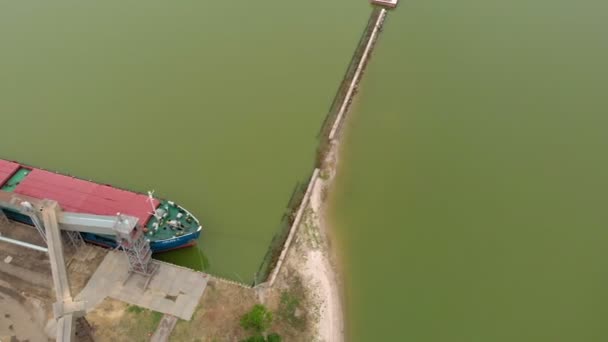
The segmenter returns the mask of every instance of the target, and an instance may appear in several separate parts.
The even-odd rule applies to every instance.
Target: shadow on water
[[[208,258],[201,249],[196,246],[184,248],[165,253],[155,254],[154,257],[155,259],[163,261],[177,264],[181,266],[191,268],[195,270],[204,272],[209,269],[210,264]]]

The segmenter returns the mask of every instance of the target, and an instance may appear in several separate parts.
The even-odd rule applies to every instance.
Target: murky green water
[[[4,1],[0,3],[0,157],[14,160],[140,191],[150,190],[179,202],[200,217],[205,229],[200,244],[204,257],[193,248],[168,255],[169,259],[198,268],[206,256],[211,272],[238,280],[251,281],[279,224],[294,185],[308,175],[312,167],[317,133],[366,19],[368,7],[345,0],[285,2],[217,1],[61,1]]]
[[[608,76],[606,6],[602,1],[405,1],[390,17],[351,118],[335,202],[336,219],[344,248],[350,339],[356,341],[402,340],[421,341],[604,341],[608,336],[604,321],[608,312],[605,195],[608,189],[607,127],[605,85]],[[370,10],[366,5],[347,0],[290,2],[205,2],[117,1],[91,2],[63,1],[0,2],[0,157],[11,159],[141,191],[152,189],[181,203],[202,218],[206,228],[200,244],[204,257],[193,248],[168,255],[169,259],[197,267],[206,262],[213,273],[250,282],[277,228],[294,185],[311,171],[316,133]]]
[[[365,79],[349,125],[335,200],[336,219],[344,245],[350,341],[604,341],[608,339],[608,251],[606,196],[608,192],[608,99],[606,95],[608,75],[608,4],[600,1],[404,1],[389,20]]]

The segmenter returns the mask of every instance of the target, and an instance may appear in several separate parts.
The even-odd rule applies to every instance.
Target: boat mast
[[[154,203],[154,198],[153,196],[154,190],[150,191],[148,191],[148,200],[150,203],[152,210],[151,214],[158,220],[156,221],[160,221],[161,217],[157,212]]]

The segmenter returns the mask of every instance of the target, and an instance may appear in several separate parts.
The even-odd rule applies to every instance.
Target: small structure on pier
[[[371,0],[371,3],[374,5],[392,9],[392,8],[396,8],[399,0]]]

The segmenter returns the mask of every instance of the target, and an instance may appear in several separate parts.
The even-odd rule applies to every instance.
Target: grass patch
[[[105,299],[97,308],[87,315],[87,319],[94,327],[94,339],[101,341],[149,341],[151,336],[154,332],[163,316],[162,313],[146,309],[135,305],[131,305],[112,299]]]
[[[158,312],[154,311],[152,311],[152,324],[154,327],[158,327],[158,325],[161,320],[163,316],[163,313]]]
[[[305,322],[299,313],[300,299],[296,297],[291,293],[285,290],[281,295],[279,313],[288,322],[295,327],[304,325]]]
[[[306,291],[299,277],[295,277],[289,289],[281,292],[279,306],[277,313],[277,318],[286,323],[297,331],[305,331],[308,323],[309,309],[306,298]]]
[[[146,318],[149,317],[151,321],[150,324],[152,326],[157,327],[159,323],[163,316],[163,313],[143,308],[136,305],[129,305],[127,309],[127,312],[133,314],[138,315],[143,313]]]
[[[169,339],[172,342],[186,342],[203,341],[207,342],[238,341],[248,337],[249,333],[240,326],[241,317],[249,311],[257,302],[255,294],[253,290],[220,281],[210,280],[199,303],[191,320],[189,321],[179,320]]]
[[[127,309],[127,320],[133,332],[131,340],[136,341],[148,341],[150,336],[156,329],[163,316],[162,313],[151,310],[134,305],[129,305]]]
[[[280,317],[292,327],[296,329],[301,331],[305,329],[307,320],[306,313],[302,307],[300,298],[295,296],[291,291],[284,291],[281,295],[279,308],[278,312],[278,316]]]
[[[142,312],[147,309],[145,309],[140,307],[136,305],[129,305],[127,309],[127,312],[132,313],[138,314]]]

